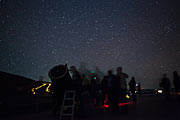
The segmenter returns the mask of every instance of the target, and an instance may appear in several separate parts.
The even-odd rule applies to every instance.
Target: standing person
[[[107,88],[107,78],[109,77],[105,76],[104,75],[104,79],[103,77],[101,84],[102,88],[103,100],[105,105],[107,101],[105,100],[107,100],[106,96],[108,91]]]
[[[103,99],[102,86],[99,78],[98,77],[96,78],[97,82],[96,95],[96,105],[104,105],[103,102],[104,104]]]
[[[173,74],[173,82],[175,89],[175,91],[177,95],[179,100],[180,100],[180,77],[177,72],[178,71],[174,71]]]
[[[118,89],[118,85],[119,87],[118,82],[118,81],[116,77],[112,72],[112,70],[110,70],[108,71],[107,82],[108,95],[108,99],[110,108],[112,108],[112,110],[117,110],[118,108],[118,98],[119,98],[117,93]]]
[[[71,66],[70,69],[71,74],[72,72],[72,77],[73,85],[75,86],[73,86],[75,90],[76,94],[76,98],[79,102],[80,101],[82,89],[82,81],[81,76],[77,70],[75,66]]]
[[[77,114],[77,118],[80,118],[81,113],[83,109],[82,99],[81,95],[82,91],[82,80],[81,76],[77,70],[75,66],[71,66],[70,69],[71,74],[72,72],[72,77],[73,85],[75,92],[75,100],[78,104],[76,105],[78,105]]]
[[[90,81],[91,79],[90,89],[90,93],[92,100],[95,106],[96,104],[96,98],[97,94],[96,96],[97,85],[96,78],[93,74],[93,76],[91,76]]]
[[[170,82],[169,78],[167,78],[166,74],[164,74],[162,80],[161,78],[161,83],[160,84],[163,89],[164,89],[164,93],[167,100],[169,98],[170,86]]]
[[[89,90],[90,82],[86,77],[85,74],[82,74],[82,83],[83,89],[84,91]]]
[[[117,67],[116,72],[117,70],[117,78],[119,82],[120,86],[120,92],[119,90],[120,94],[120,102],[122,103],[127,102],[126,95],[127,91],[127,87],[126,78],[130,77],[128,75],[128,74],[122,72],[122,67]],[[122,112],[127,113],[128,111],[128,110],[127,106],[122,106]]]
[[[141,84],[142,83],[138,82],[138,87],[137,85],[138,89],[138,93],[140,97],[141,95]]]
[[[85,105],[89,103],[90,96],[89,89],[90,86],[88,85],[90,84],[88,79],[86,78],[85,74],[82,74],[82,85],[81,100],[81,112],[80,110],[81,115],[85,115],[86,111],[87,113],[86,108],[88,107]]]
[[[129,85],[129,86],[132,96],[133,101],[136,101],[136,94],[135,96],[136,84],[135,77],[132,77],[128,85]]]

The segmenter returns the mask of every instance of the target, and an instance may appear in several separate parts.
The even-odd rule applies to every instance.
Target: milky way
[[[0,0],[0,70],[23,76],[37,80],[40,75],[44,77],[46,81],[49,81],[48,74],[49,69],[58,64],[68,64],[68,66],[74,65],[78,67],[80,63],[84,62],[90,70],[97,66],[105,73],[109,69],[115,70],[117,66],[122,66],[124,71],[131,76],[135,76],[137,81],[141,82],[143,87],[151,88],[152,87],[158,87],[158,84],[163,73],[167,73],[168,77],[172,80],[172,73],[175,69],[180,72],[180,0],[96,0],[14,0]]]

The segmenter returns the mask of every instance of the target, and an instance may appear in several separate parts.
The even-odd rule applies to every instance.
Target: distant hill
[[[48,83],[46,82],[40,81],[36,81],[25,77],[8,73],[0,71],[0,116],[2,112],[3,113],[9,113],[10,111],[14,112],[14,111],[18,112],[16,111],[34,110],[36,104],[34,103],[37,103],[37,96],[32,94],[32,88],[42,85],[44,83]],[[50,100],[49,96],[45,96],[45,97],[38,96],[38,104],[45,103],[50,103],[51,98]],[[38,92],[42,93],[46,91],[43,89]]]
[[[2,97],[8,97],[9,95],[12,96],[10,95],[15,95],[19,93],[24,93],[30,91],[32,87],[34,87],[38,85],[39,83],[36,81],[25,77],[12,74],[0,71],[0,93]]]

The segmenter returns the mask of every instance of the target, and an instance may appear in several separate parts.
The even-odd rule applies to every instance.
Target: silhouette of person
[[[89,87],[89,81],[86,77],[85,74],[82,74],[82,85],[81,98],[80,102],[81,104],[80,105],[81,109],[80,107],[81,112],[80,110],[80,115],[85,115],[86,111],[86,104],[88,104],[90,95],[89,90],[90,85]]]
[[[137,85],[138,91],[139,96],[141,96],[141,83],[139,81]]]
[[[117,92],[119,88],[118,85],[119,87],[118,81],[115,75],[113,73],[112,75],[112,70],[109,70],[108,72],[107,81],[107,85],[108,93],[107,91],[108,95],[109,107],[113,110],[117,110],[118,108],[118,100],[119,96],[118,96]]]
[[[91,82],[90,87],[90,92],[92,100],[95,106],[96,104],[96,92],[97,88],[96,75],[95,77],[94,75],[90,77]]]
[[[128,75],[128,74],[122,72],[122,67],[117,67],[116,72],[117,70],[117,78],[119,82],[120,88],[120,92],[119,90],[120,94],[120,102],[122,103],[127,102],[126,95],[127,91],[127,87],[126,78],[130,77]],[[128,110],[127,106],[122,106],[121,109],[122,107],[122,112],[125,113],[129,112],[128,111]]]
[[[96,89],[96,105],[104,105],[103,102],[104,104],[103,100],[102,87],[100,79],[97,77],[96,78],[96,84],[97,82],[96,86],[97,84]],[[98,76],[98,75],[97,74],[97,76]]]
[[[136,84],[135,77],[132,77],[128,85],[129,85],[129,86],[132,96],[133,101],[136,101],[136,94],[135,96]]]
[[[77,104],[78,108],[77,106],[78,110],[77,108],[77,114],[76,115],[78,116],[75,116],[79,118],[84,108],[82,97],[81,94],[82,96],[82,88],[83,90],[82,84],[82,80],[81,76],[75,66],[71,66],[70,69],[70,71],[72,74],[71,78],[72,76],[73,85],[75,92],[75,100]]]
[[[70,69],[71,74],[72,72],[72,76],[73,84],[75,86],[73,86],[75,90],[76,94],[76,99],[79,100],[80,100],[82,89],[82,81],[81,76],[77,70],[75,66],[71,66]]]
[[[170,87],[170,82],[169,78],[167,78],[166,74],[164,74],[162,80],[161,78],[161,83],[160,83],[162,88],[163,88],[166,99],[170,98],[169,97]]]
[[[179,100],[180,100],[180,77],[177,72],[178,71],[174,71],[173,74],[173,82],[175,90],[176,93]]]
[[[89,90],[90,81],[86,78],[85,74],[82,74],[82,82],[83,90],[87,91],[88,90]]]
[[[103,76],[105,77],[103,78],[101,84],[102,88],[103,100],[106,105],[107,100],[106,102],[105,99],[106,101],[106,96],[108,91],[107,86],[107,81],[108,77],[107,76]]]

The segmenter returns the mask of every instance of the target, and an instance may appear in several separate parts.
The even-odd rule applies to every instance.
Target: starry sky
[[[143,88],[157,88],[163,73],[167,73],[167,75],[172,81],[172,73],[175,69],[180,72],[180,0],[0,0],[0,71],[3,71],[19,75],[38,80],[40,76],[44,76],[45,81],[49,81],[48,72],[54,65],[68,63],[68,66],[74,65],[78,67],[81,63],[85,63],[88,69],[93,69],[97,66],[102,72],[106,73],[107,70],[111,69],[115,70],[117,66],[122,66],[124,72],[128,73],[130,77],[135,76],[137,81],[141,82]]]

